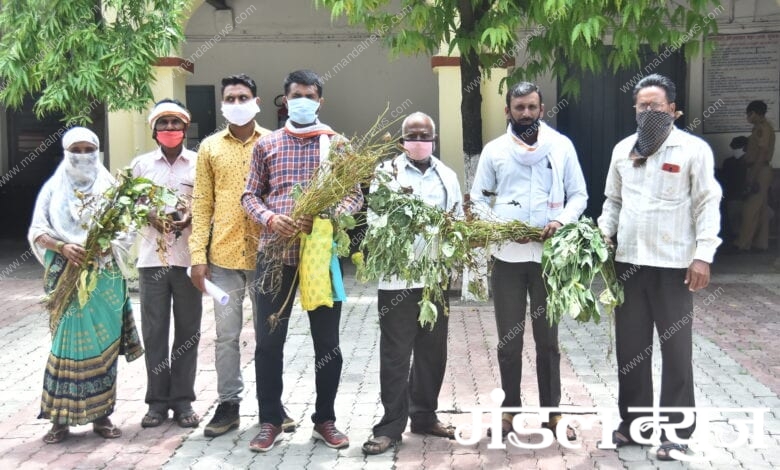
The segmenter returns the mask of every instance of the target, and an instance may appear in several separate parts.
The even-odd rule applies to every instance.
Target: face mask
[[[403,145],[406,152],[407,156],[413,160],[420,161],[427,159],[433,153],[433,141],[405,141]]]
[[[675,118],[671,114],[661,111],[656,111],[648,110],[636,114],[636,119],[638,126],[637,130],[638,138],[635,148],[641,157],[648,157],[657,151],[671,131],[671,125]]]
[[[527,138],[537,131],[540,124],[540,120],[538,118],[529,124],[522,124],[516,121],[510,115],[510,122],[512,129],[513,133],[518,137],[523,139],[523,137]]]
[[[316,122],[317,111],[320,105],[319,101],[315,101],[307,98],[296,98],[287,100],[288,115],[290,120],[298,124],[310,124]]]
[[[239,126],[242,126],[248,123],[261,111],[257,104],[256,99],[252,99],[242,104],[231,104],[223,103],[221,107],[222,113],[226,120],[232,124]]]
[[[69,164],[76,168],[86,166],[94,166],[97,161],[99,155],[97,151],[85,153],[74,153],[66,150],[64,152],[65,156],[68,160]]]
[[[96,177],[98,169],[98,161],[99,155],[98,151],[86,153],[74,153],[66,150],[64,151],[65,161],[65,170],[68,177],[75,186],[82,189],[90,186],[94,181]]]
[[[175,148],[181,144],[184,138],[185,134],[184,130],[178,130],[176,131],[157,131],[156,136],[156,140],[163,146],[169,148]]]

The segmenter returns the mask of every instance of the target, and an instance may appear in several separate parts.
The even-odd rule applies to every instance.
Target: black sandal
[[[568,441],[574,441],[577,439],[577,435],[575,429],[568,425],[567,424],[566,431],[566,437]],[[556,433],[553,429],[553,434],[556,435],[556,439],[557,437]]]
[[[368,455],[376,455],[384,453],[392,447],[394,448],[399,444],[401,439],[395,440],[387,436],[373,436],[363,443],[362,448],[363,452]]]
[[[513,431],[513,420],[514,416],[509,413],[502,413],[501,427],[502,439],[506,438],[509,433]],[[492,439],[492,428],[488,426],[487,433],[487,437]]]
[[[676,443],[670,441],[666,441],[660,445],[656,453],[657,460],[668,461],[678,460],[670,453],[675,450],[681,452],[679,453],[685,454],[688,449],[688,445],[684,444]]]

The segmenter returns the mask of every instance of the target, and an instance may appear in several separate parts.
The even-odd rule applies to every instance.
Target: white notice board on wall
[[[767,118],[777,126],[780,114],[780,33],[765,33],[711,36],[707,39],[714,42],[714,49],[711,55],[704,58],[703,125],[703,133],[723,133],[748,132],[753,128],[746,120],[745,109],[750,101],[761,100],[768,104]]]

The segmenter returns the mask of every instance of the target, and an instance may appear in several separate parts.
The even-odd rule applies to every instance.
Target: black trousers
[[[523,335],[525,328],[527,295],[530,296],[531,322],[536,352],[537,381],[541,407],[556,407],[560,405],[561,392],[560,369],[560,352],[558,342],[558,325],[549,326],[546,314],[546,306],[547,296],[542,277],[541,264],[533,262],[510,263],[495,259],[491,277],[494,299],[495,314],[499,340],[498,349],[498,360],[500,371],[502,388],[505,394],[504,407],[521,407],[521,395],[520,390],[522,366]]]
[[[693,297],[684,281],[687,270],[644,266],[635,266],[623,263],[616,263],[616,273],[623,278],[625,301],[616,311],[616,341],[619,387],[619,408],[622,422],[618,430],[627,437],[632,422],[639,417],[651,415],[648,413],[628,413],[628,407],[653,407],[652,353],[653,347],[653,327],[657,330],[661,347],[662,367],[660,407],[695,407],[692,358]],[[689,438],[695,429],[695,423],[691,426],[676,430],[677,436],[684,439]],[[669,423],[681,423],[683,418],[683,413],[661,413],[662,416],[669,416]]]
[[[298,281],[295,275],[298,266],[283,265],[281,287],[278,294],[265,294],[256,289],[254,293],[259,317],[257,324],[256,335],[255,365],[260,421],[280,426],[285,415],[281,399],[283,387],[283,351],[288,329],[294,296],[298,286]],[[335,419],[334,403],[339,383],[343,361],[339,344],[339,329],[341,310],[341,302],[334,302],[333,308],[321,307],[308,313],[315,355],[315,379],[316,395],[315,412],[312,416],[313,423],[320,423]],[[272,332],[267,319],[282,308],[289,292],[291,299],[285,307],[275,328]],[[257,262],[257,283],[261,282],[266,269],[265,263]]]
[[[403,290],[378,290],[378,303],[380,331],[380,376],[381,398],[384,409],[383,419],[373,428],[373,436],[385,436],[395,439],[400,439],[410,417],[414,425],[424,427],[436,423],[439,393],[444,379],[447,357],[448,316],[444,315],[444,305],[436,304],[438,312],[437,320],[432,330],[427,326],[422,328],[418,321],[420,309],[418,304],[422,297],[422,289],[407,289]]]
[[[191,409],[191,402],[195,400],[194,382],[196,377],[198,348],[202,313],[202,294],[192,283],[184,267],[152,267],[139,269],[139,291],[142,328],[147,374],[147,388],[145,400],[152,410],[166,414],[169,408],[179,412]],[[173,313],[174,336],[173,341],[169,348],[169,333],[171,322],[171,309]]]

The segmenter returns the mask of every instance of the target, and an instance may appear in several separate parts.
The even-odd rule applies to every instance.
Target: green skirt
[[[143,353],[135,326],[125,281],[116,265],[112,263],[100,272],[96,288],[83,308],[78,308],[78,301],[75,297],[63,314],[53,335],[51,350],[45,370],[40,417],[56,424],[79,425],[87,424],[112,413],[116,400],[116,383],[118,356],[124,353],[128,362],[140,357]],[[44,289],[48,295],[54,288],[67,262],[61,255],[47,250],[45,257]]]

